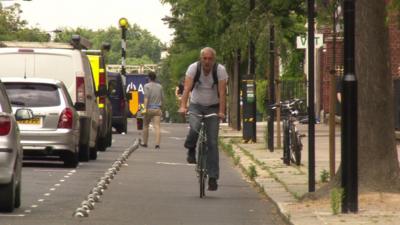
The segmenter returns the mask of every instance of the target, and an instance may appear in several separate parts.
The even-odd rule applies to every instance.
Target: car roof
[[[53,79],[45,78],[27,77],[28,78],[14,77],[1,77],[0,80],[4,83],[10,82],[19,83],[29,82],[30,83],[40,83],[51,84],[59,86],[62,84],[62,81],[57,80]]]

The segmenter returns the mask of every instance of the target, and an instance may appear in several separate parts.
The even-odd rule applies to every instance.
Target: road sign
[[[306,49],[308,46],[307,35],[296,36],[296,45],[298,49]],[[314,37],[315,43],[315,48],[319,48],[322,47],[323,43],[323,34],[315,34],[315,39]]]

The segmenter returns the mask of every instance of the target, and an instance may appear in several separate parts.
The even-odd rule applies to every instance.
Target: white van
[[[71,44],[57,43],[12,42],[0,42],[0,79],[3,77],[30,77],[49,78],[63,81],[80,116],[80,130],[79,151],[80,161],[86,161],[97,158],[96,142],[98,129],[99,111],[96,100],[96,94],[89,60],[81,51]]]

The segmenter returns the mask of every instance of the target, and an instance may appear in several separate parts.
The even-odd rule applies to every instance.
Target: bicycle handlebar
[[[217,117],[220,116],[216,113],[204,114],[198,114],[190,111],[186,114],[190,114],[200,118],[206,118],[213,117]]]

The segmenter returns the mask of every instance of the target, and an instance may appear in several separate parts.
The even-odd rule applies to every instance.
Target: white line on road
[[[156,162],[156,164],[162,165],[166,165],[181,166],[194,166],[195,164],[182,163],[166,162]]]
[[[185,137],[169,137],[170,139],[179,140],[185,140]]]
[[[24,214],[0,214],[0,217],[23,217],[26,215]]]
[[[44,202],[44,199],[38,199],[38,202]]]

